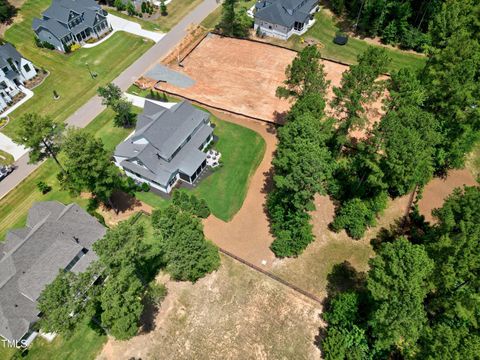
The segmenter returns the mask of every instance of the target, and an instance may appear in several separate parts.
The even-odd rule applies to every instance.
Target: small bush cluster
[[[40,40],[39,38],[35,36],[34,38],[35,44],[38,48],[45,48],[50,50],[54,50],[56,48],[53,45],[48,42]]]
[[[185,192],[181,191],[175,190],[172,195],[172,203],[177,206],[184,211],[188,211],[200,218],[207,218],[211,213],[205,200],[203,199],[198,199],[194,194],[190,195]]]
[[[45,195],[46,194],[52,190],[52,187],[44,182],[42,181],[38,181],[37,183],[37,187],[41,192],[41,193]]]
[[[143,1],[141,5],[141,13],[146,13],[151,15],[154,13],[155,9],[154,5],[151,2],[147,1]]]

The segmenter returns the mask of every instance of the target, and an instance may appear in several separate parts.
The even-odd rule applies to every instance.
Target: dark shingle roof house
[[[208,113],[196,108],[186,101],[182,101],[169,109],[150,101],[146,101],[143,113],[138,118],[135,132],[116,148],[114,155],[116,165],[123,169],[128,176],[139,182],[146,183],[163,192],[169,193],[178,180],[193,183],[206,166],[206,154],[202,151],[213,139],[213,128],[210,123],[210,117]]]
[[[76,204],[64,205],[55,201],[35,203],[29,211],[26,227],[9,231],[6,237],[6,241],[0,245],[0,335],[4,338],[11,341],[18,341],[30,335],[30,326],[39,319],[39,312],[37,308],[37,301],[44,287],[54,280],[60,269],[76,272],[83,272],[91,262],[97,258],[92,249],[93,243],[105,235],[106,229],[94,218]]]
[[[111,30],[107,20],[107,14],[95,0],[53,0],[51,6],[42,13],[42,19],[34,18],[32,28],[39,39],[52,45],[57,49],[61,51],[65,51],[66,46],[75,43],[82,44],[89,39],[101,37]]]
[[[255,20],[254,29],[266,35],[283,39],[288,39],[293,34],[301,35],[307,31],[310,26],[314,24],[314,14],[318,9],[319,0],[258,0],[255,6]]]

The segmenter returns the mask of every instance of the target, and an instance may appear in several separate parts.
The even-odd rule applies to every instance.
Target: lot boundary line
[[[206,103],[183,95],[178,94],[178,93],[156,87],[157,84],[162,82],[160,80],[155,86],[154,84],[154,89],[158,91],[163,92],[169,95],[190,101],[190,102],[195,103],[201,106],[207,107],[215,110],[224,112],[239,116],[245,117],[250,119],[277,126],[278,125],[283,125],[282,123],[278,123],[271,120],[267,120],[242,113],[233,111]]]
[[[288,47],[277,44],[270,43],[265,41],[253,39],[251,38],[239,38],[231,36],[218,33],[218,32],[213,31],[209,33],[216,35],[220,37],[229,38],[237,40],[241,40],[260,44],[278,48],[294,52],[298,54],[300,52],[299,51]],[[321,55],[321,59],[325,61],[331,62],[337,64],[349,67],[355,64],[345,62],[338,60],[326,57],[325,57]],[[380,75],[390,77],[390,73],[384,73]],[[319,49],[320,53],[321,54],[321,49]]]
[[[322,300],[313,294],[304,290],[293,284],[268,271],[263,269],[236,255],[218,246],[219,252],[254,270],[287,287],[297,293],[323,306]],[[131,223],[134,224],[139,220],[142,215],[144,215],[150,218],[151,214],[144,210],[140,210],[130,218]]]
[[[316,296],[283,279],[274,274],[255,265],[220,247],[218,247],[220,252],[225,255],[241,263],[258,272],[259,272],[277,282],[289,288],[295,292],[300,294],[317,303],[323,306],[322,300]]]

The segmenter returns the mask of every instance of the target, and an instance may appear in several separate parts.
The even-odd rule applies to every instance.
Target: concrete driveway
[[[108,14],[107,18],[113,29],[113,30],[109,35],[97,42],[91,44],[87,43],[83,45],[83,48],[92,48],[104,42],[110,38],[114,33],[118,31],[122,31],[126,32],[146,38],[152,40],[156,43],[162,39],[165,34],[163,33],[145,30],[141,28],[140,24],[122,18],[111,14]]]
[[[11,139],[2,133],[0,133],[0,149],[12,155],[13,156],[15,161],[27,153],[27,150],[24,146],[18,145],[11,140],[13,139]]]
[[[142,29],[141,25],[135,22],[127,20],[111,14],[108,14],[107,18],[111,25],[114,31],[124,31],[130,33],[150,39],[157,43],[157,42],[161,40],[165,34],[160,32],[150,31]]]

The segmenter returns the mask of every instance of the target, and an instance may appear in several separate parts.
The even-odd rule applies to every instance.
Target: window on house
[[[7,68],[6,66],[2,68],[2,71],[5,73],[7,73],[9,69],[8,70],[8,66]]]
[[[23,67],[26,72],[30,72],[31,70],[30,66],[27,64],[26,63]]]

